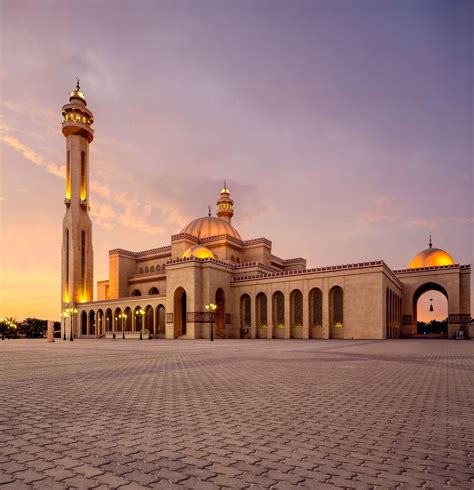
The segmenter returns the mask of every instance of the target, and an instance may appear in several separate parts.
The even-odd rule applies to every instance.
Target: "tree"
[[[40,338],[44,337],[45,332],[47,328],[47,321],[35,318],[27,318],[19,325],[19,330],[21,334],[28,338]]]
[[[7,317],[9,318],[4,318],[0,320],[1,337],[2,339],[7,338],[17,338],[18,334],[18,327],[19,323],[16,319],[12,317]]]

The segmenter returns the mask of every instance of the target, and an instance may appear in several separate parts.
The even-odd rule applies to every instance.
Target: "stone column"
[[[55,342],[54,335],[54,322],[49,320],[47,322],[47,335],[48,343],[50,343]]]
[[[308,283],[304,281],[302,290],[303,300],[303,339],[309,339],[309,297]]]
[[[268,295],[267,293],[267,339],[272,339],[273,337],[273,328],[274,330],[273,321],[273,306],[271,293],[270,291]]]
[[[290,295],[289,288],[285,286],[284,291],[284,323],[285,327],[284,332],[284,338],[289,340],[290,336],[291,321],[290,312]]]
[[[257,301],[257,296],[255,295],[252,302],[253,304],[253,308],[251,303],[251,309],[250,330],[250,335],[251,339],[256,339],[258,326],[257,325],[257,310],[258,306]],[[240,302],[239,304],[239,312],[241,307]],[[239,320],[239,326],[240,324],[240,318]]]

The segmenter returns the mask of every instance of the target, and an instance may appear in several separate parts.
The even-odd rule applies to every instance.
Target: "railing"
[[[127,339],[140,339],[140,333],[142,333],[142,338],[146,340],[149,336],[150,331],[146,330],[140,331],[127,331],[123,332],[120,330],[115,332],[115,337],[118,339],[122,339],[124,335],[126,340]],[[113,334],[114,332],[110,331],[106,331],[105,338],[109,339],[113,339]]]

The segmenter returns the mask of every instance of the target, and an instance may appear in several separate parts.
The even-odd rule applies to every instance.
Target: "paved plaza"
[[[431,487],[474,488],[474,342],[445,340],[335,341],[222,340],[210,341],[164,341],[82,340],[73,342],[58,340],[52,345],[43,340],[0,340],[1,391],[0,396],[0,483],[7,488],[226,488],[313,488]]]

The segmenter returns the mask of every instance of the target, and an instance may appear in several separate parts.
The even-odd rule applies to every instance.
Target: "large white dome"
[[[226,221],[217,217],[208,216],[208,217],[197,218],[184,227],[181,233],[185,233],[202,239],[203,238],[211,237],[225,234],[235,238],[241,241],[241,237],[237,230],[230,224]]]

